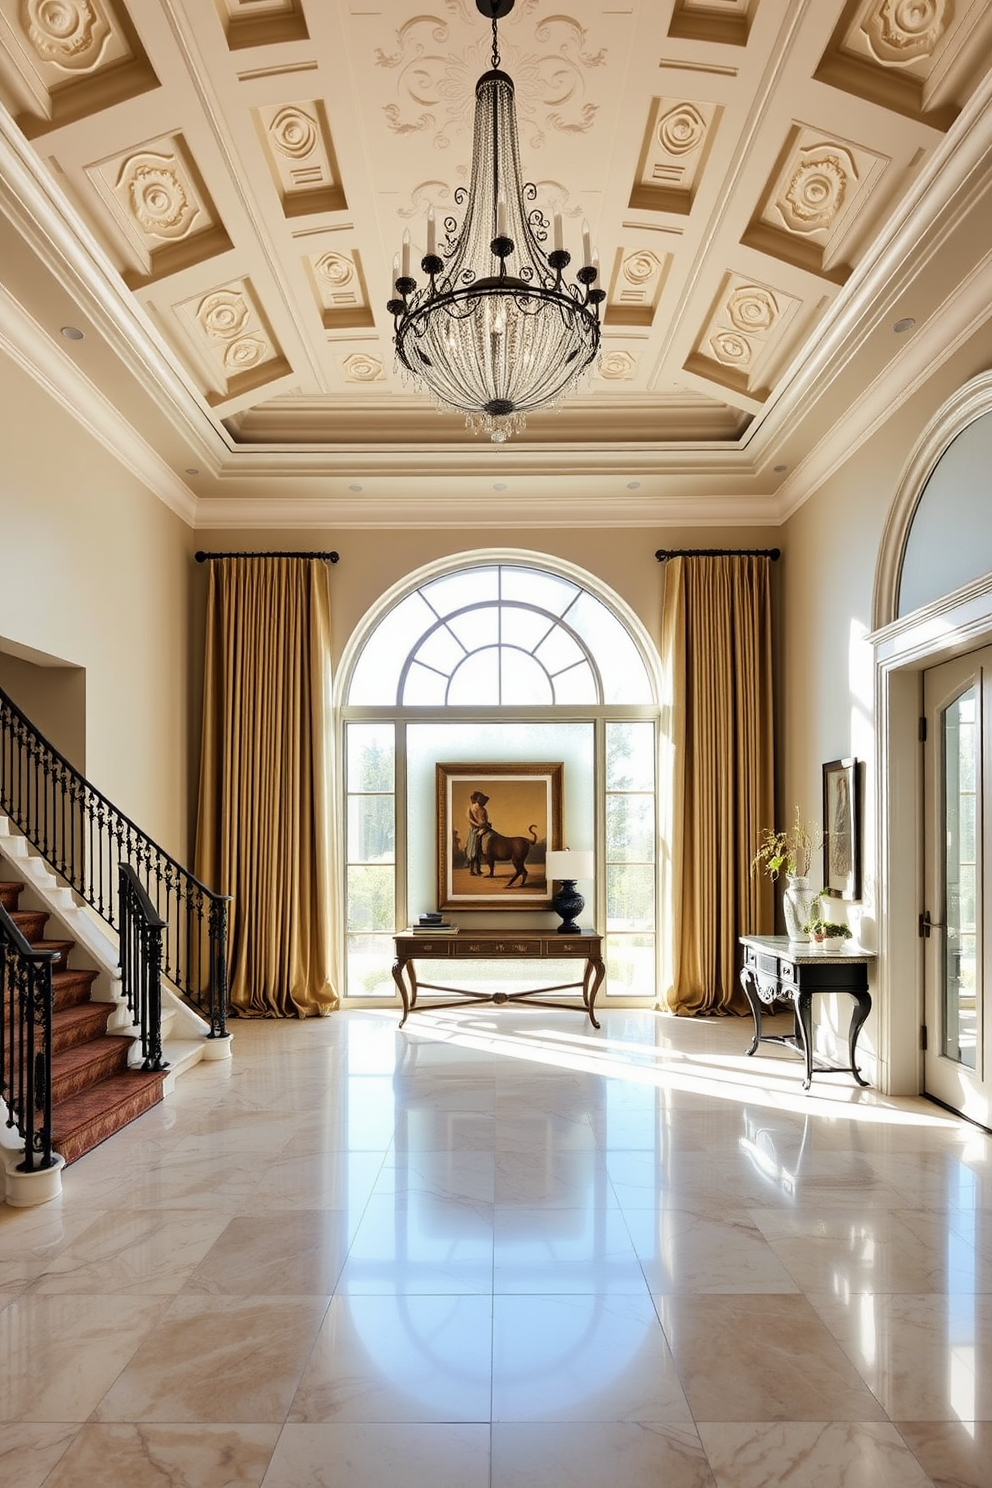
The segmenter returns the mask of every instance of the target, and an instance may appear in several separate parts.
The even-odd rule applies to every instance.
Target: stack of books
[[[454,935],[458,934],[458,927],[453,925],[439,912],[422,913],[412,928],[414,934],[433,935],[431,936]]]

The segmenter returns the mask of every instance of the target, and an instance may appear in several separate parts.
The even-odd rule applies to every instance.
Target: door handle
[[[936,922],[931,919],[929,910],[924,910],[919,917],[919,936],[922,938],[930,938],[931,931],[935,929],[947,929],[946,925],[941,922]]]

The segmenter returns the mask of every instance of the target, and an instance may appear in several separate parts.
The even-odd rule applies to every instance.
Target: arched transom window
[[[601,600],[567,578],[523,566],[500,564],[464,570],[435,579],[409,594],[384,617],[363,648],[352,677],[348,700],[351,706],[389,705],[418,708],[496,705],[502,707],[651,703],[652,689],[645,665],[627,630]]]

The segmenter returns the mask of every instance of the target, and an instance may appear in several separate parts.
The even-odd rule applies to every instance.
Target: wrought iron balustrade
[[[119,867],[119,938],[122,991],[134,1024],[140,1028],[143,1069],[158,1071],[169,1068],[163,1057],[161,1029],[161,981],[163,958],[163,933],[167,927],[144,890],[133,868],[122,863]]]
[[[8,695],[0,688],[0,807],[62,880],[120,936],[122,930],[118,889],[120,866],[128,865],[162,922],[162,975],[210,1021],[210,1038],[227,1037],[228,970],[227,955],[229,897],[213,892],[163,849],[95,787],[44,738]]]
[[[52,964],[59,956],[58,950],[35,951],[0,904],[0,1094],[7,1107],[7,1126],[16,1128],[24,1144],[24,1156],[18,1171],[32,1172],[53,1166],[51,1078],[52,1066]]]

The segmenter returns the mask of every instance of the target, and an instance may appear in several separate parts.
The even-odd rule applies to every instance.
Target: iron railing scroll
[[[118,935],[122,932],[118,886],[120,866],[129,865],[163,923],[161,974],[210,1021],[209,1038],[227,1038],[228,984],[227,954],[229,897],[212,892],[94,787],[43,737],[7,694],[0,688],[0,807],[55,871]]]
[[[163,932],[167,929],[166,922],[159,916],[133,868],[123,863],[119,867],[119,948],[122,991],[134,1024],[140,1027],[142,1069],[159,1072],[169,1067],[163,1056],[161,1027],[162,997]]]
[[[24,1157],[17,1171],[32,1172],[51,1167],[56,1159],[52,1149],[52,964],[60,954],[58,950],[35,950],[24,937],[6,910],[0,905],[0,1094],[7,1107],[6,1125],[16,1128],[24,1146]]]

